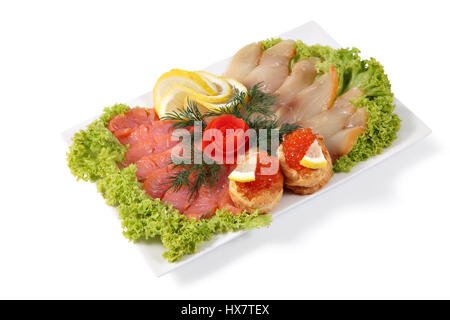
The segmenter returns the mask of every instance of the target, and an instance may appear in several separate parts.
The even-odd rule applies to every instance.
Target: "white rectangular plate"
[[[396,108],[395,111],[402,120],[402,126],[394,143],[381,154],[361,163],[354,167],[350,173],[345,173],[335,174],[326,187],[312,195],[306,196],[301,196],[293,194],[285,194],[273,214],[274,219],[294,207],[298,207],[308,200],[317,197],[360,173],[372,167],[420,140],[430,134],[431,130],[419,119],[399,101],[395,99]],[[180,261],[176,263],[169,263],[161,256],[165,250],[159,242],[152,241],[137,243],[136,246],[142,254],[150,267],[158,277],[189,262],[200,257],[206,253],[235,238],[243,234],[243,231],[238,233],[230,233],[216,236],[210,241],[200,245],[199,250],[196,254],[186,256]],[[339,48],[338,43],[334,40],[315,22],[308,23],[279,36],[288,39],[300,39],[309,45],[316,44],[328,45],[334,48]],[[131,106],[152,106],[152,91],[141,96],[126,103]],[[205,69],[205,70],[218,75],[222,74],[225,70],[231,58],[228,58],[217,63]],[[69,145],[73,134],[83,128],[96,118],[91,119],[64,132],[63,137]]]

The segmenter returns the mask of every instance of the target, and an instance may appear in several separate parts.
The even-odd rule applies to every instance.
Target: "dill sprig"
[[[277,101],[277,97],[273,95],[264,92],[260,90],[261,84],[263,83],[259,83],[251,87],[248,91],[249,101],[245,105],[244,111],[246,118],[250,117],[256,114],[259,114],[268,117],[276,117],[273,111],[273,106],[275,106]]]
[[[169,189],[172,189],[176,192],[183,188],[187,188],[189,191],[189,199],[197,196],[199,191],[200,187],[205,186],[209,186],[212,191],[213,186],[217,184],[218,180],[218,174],[223,167],[215,162],[210,163],[206,163],[202,162],[201,164],[184,164],[186,163],[175,164],[175,168],[176,167],[183,169],[175,172],[171,177],[170,175],[168,183],[169,185]]]
[[[186,107],[180,107],[173,111],[166,114],[165,116],[161,117],[161,120],[171,120],[175,121],[173,127],[177,129],[193,126],[196,121],[202,122],[204,128],[205,127],[204,116],[200,111],[197,104],[188,98]]]

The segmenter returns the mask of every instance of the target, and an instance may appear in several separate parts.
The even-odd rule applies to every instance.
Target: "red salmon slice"
[[[139,125],[146,124],[150,124],[154,121],[159,119],[153,109],[145,108],[134,108],[127,111],[123,114],[119,114],[115,116],[109,121],[108,128],[110,131],[114,133],[119,130],[138,127]]]
[[[145,156],[136,162],[137,169],[136,174],[139,180],[143,180],[155,170],[160,168],[167,167],[172,161],[172,151],[176,156],[181,148],[180,144],[168,149],[161,153]]]
[[[225,208],[229,211],[236,215],[241,213],[242,209],[237,208],[233,202],[229,194],[229,182],[228,175],[234,170],[235,166],[230,166],[224,169],[223,173],[219,180],[217,190],[217,198],[218,204],[217,206],[219,210]]]
[[[133,128],[122,128],[124,129],[119,129],[112,133],[114,134],[114,135],[121,143],[122,145],[122,139],[126,139],[126,137],[128,137],[133,130]]]
[[[235,206],[229,194],[229,182],[224,189],[222,191],[219,196],[218,209],[224,209],[224,208],[235,215],[241,214],[243,210]]]
[[[167,190],[161,200],[167,203],[172,204],[174,209],[176,209],[181,213],[183,213],[190,205],[193,201],[193,197],[190,197],[190,190],[187,188],[181,188],[180,190],[176,191],[172,189]]]
[[[224,168],[218,177],[218,180],[212,189],[208,186],[202,186],[199,190],[198,196],[184,212],[183,214],[190,218],[195,218],[196,220],[209,218],[215,215],[217,209],[225,208],[234,214],[238,214],[243,211],[235,206],[229,195],[229,182],[228,175],[234,168],[232,165]]]
[[[120,136],[115,135],[123,145],[129,144],[132,145],[142,141],[152,139],[152,137],[170,134],[175,130],[172,127],[173,121],[159,120],[158,121],[154,121],[150,124],[145,124],[141,125],[126,133],[121,134]]]
[[[173,147],[179,143],[179,139],[172,139],[171,133],[166,135],[158,136],[153,137],[150,139],[139,142],[130,146],[126,152],[125,156],[124,167],[139,160],[146,156],[157,154],[161,153]]]
[[[156,199],[157,198],[162,199],[165,193],[169,187],[170,177],[177,172],[181,170],[180,168],[176,168],[172,166],[166,166],[168,167],[161,168],[154,171],[148,175],[143,184],[143,188],[148,195],[152,198]]]
[[[214,215],[216,211],[218,203],[217,199],[218,195],[214,187],[212,190],[209,186],[202,186],[199,190],[198,196],[196,198],[191,204],[184,212],[183,214],[189,218],[194,218],[197,220],[204,218],[208,218]]]

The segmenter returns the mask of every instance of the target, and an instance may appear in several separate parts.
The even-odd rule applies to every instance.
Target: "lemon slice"
[[[230,105],[232,96],[230,94],[230,98],[227,102],[223,103],[212,103],[204,100],[200,97],[196,96],[194,97],[189,97],[198,104],[203,106],[205,108],[213,111],[217,111],[223,108],[229,107]],[[233,94],[233,90],[237,90],[239,94],[240,93],[244,93],[245,97],[245,103],[248,99],[248,92],[246,86],[239,82],[233,79],[229,78],[222,78],[224,79],[228,82],[231,88]]]
[[[311,145],[307,151],[305,155],[300,162],[301,165],[308,168],[315,169],[319,169],[324,167],[327,165],[327,161],[323,154],[322,149],[317,140],[315,140]]]
[[[227,80],[204,71],[196,71],[195,73],[201,77],[206,83],[209,83],[214,85],[218,93],[215,95],[197,95],[196,98],[205,102],[217,104],[215,103],[223,103],[227,102],[230,98],[232,92],[232,88]]]
[[[249,101],[248,100],[248,91],[246,86],[238,81],[232,78],[224,78],[230,85],[232,88],[233,89],[237,90],[240,94],[244,93],[246,98],[245,97],[245,102]]]
[[[189,95],[195,92],[189,88],[181,85],[175,85],[161,98],[158,104],[154,106],[155,110],[159,117],[163,117],[169,113],[174,111],[185,106],[187,102],[187,99],[189,99]],[[207,111],[200,103],[198,106],[200,112],[203,113]]]
[[[158,106],[162,98],[176,85],[180,85],[190,89],[199,94],[204,95],[209,95],[214,96],[218,94],[218,92],[214,85],[212,85],[210,81],[206,82],[198,73],[178,69],[174,69],[165,73],[159,78],[155,85],[153,89],[153,97],[154,107]]]
[[[251,152],[242,163],[239,164],[231,173],[228,177],[229,179],[230,180],[238,182],[248,182],[255,181],[255,174],[257,162],[257,153],[255,152]]]
[[[229,107],[235,90],[245,94],[246,100],[248,96],[247,88],[241,83],[233,79],[219,77],[204,71],[200,71],[192,72],[178,69],[174,69],[160,76],[155,86],[153,91],[154,109],[160,118],[171,112],[179,108],[186,106],[188,101],[190,100],[196,103],[202,113],[208,110],[217,110],[222,108]]]

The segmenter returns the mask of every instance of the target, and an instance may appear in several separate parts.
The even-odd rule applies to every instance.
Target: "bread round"
[[[332,165],[332,160],[330,155],[323,142],[323,138],[319,137],[317,139],[319,144],[322,148],[323,153],[328,164],[323,168],[311,170],[305,173],[300,172],[290,167],[289,166],[286,160],[282,144],[279,146],[278,153],[281,169],[285,177],[285,186],[296,193],[305,195],[314,193],[328,183],[333,174]]]
[[[279,202],[283,194],[283,185],[284,181],[283,176],[279,170],[277,180],[270,188],[257,191],[255,195],[250,199],[241,191],[239,189],[235,181],[230,181],[229,189],[229,193],[232,200],[236,206],[249,212],[252,213],[258,210],[259,213],[266,213],[271,211]]]
[[[324,177],[319,183],[315,185],[310,187],[305,187],[297,186],[289,185],[291,186],[286,185],[287,188],[298,194],[305,195],[311,194],[319,190],[325,185],[327,184],[329,180],[332,176],[332,171],[329,172],[331,173],[327,176],[329,177]]]

